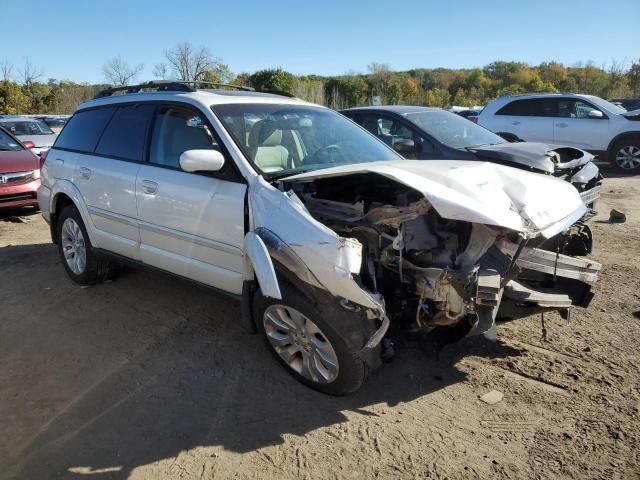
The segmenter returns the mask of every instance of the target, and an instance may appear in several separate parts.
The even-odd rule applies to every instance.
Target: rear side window
[[[145,143],[148,129],[154,109],[154,105],[148,104],[143,105],[132,105],[120,107],[115,112],[100,139],[95,151],[98,154],[113,157],[136,161],[143,161]]]
[[[555,116],[555,99],[547,99],[540,98],[534,99],[516,100],[506,105],[496,112],[496,115],[527,116],[532,116],[551,117]]]
[[[56,140],[54,147],[85,152],[93,152],[100,137],[110,119],[114,113],[115,108],[105,108],[93,110],[82,111],[75,114],[69,121]]]

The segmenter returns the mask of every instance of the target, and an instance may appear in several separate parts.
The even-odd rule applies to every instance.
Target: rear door
[[[504,131],[515,135],[522,140],[545,143],[552,143],[554,138],[555,103],[552,98],[531,98],[514,100],[497,111],[495,115],[504,118]]]
[[[566,145],[594,151],[603,151],[607,149],[610,138],[611,121],[603,111],[603,117],[589,117],[589,112],[593,110],[601,111],[594,105],[582,99],[568,98],[561,98],[556,100],[557,104],[557,116],[554,122],[554,143],[561,145]]]
[[[246,185],[204,114],[191,106],[163,105],[158,108],[152,131],[148,163],[140,167],[135,185],[141,240],[141,257],[144,262],[167,271],[237,294],[241,293],[244,264],[243,255],[245,199]],[[189,173],[181,170],[178,157],[184,152],[193,149],[217,149],[225,155],[225,165],[220,172]]]
[[[91,112],[94,117],[100,117],[100,121],[110,117],[92,152],[79,155],[74,168],[73,181],[82,194],[89,211],[91,220],[96,230],[97,246],[136,260],[140,259],[139,251],[140,237],[136,221],[137,214],[135,192],[135,183],[138,170],[143,160],[149,127],[155,106],[150,104],[134,104],[105,109],[98,109]]]

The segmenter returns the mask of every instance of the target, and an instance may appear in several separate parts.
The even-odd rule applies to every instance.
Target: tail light
[[[49,150],[50,149],[48,149],[43,151],[39,153],[40,161],[40,168],[42,168],[43,167],[47,157]]]

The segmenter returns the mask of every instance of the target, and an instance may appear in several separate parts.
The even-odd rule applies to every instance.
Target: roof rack
[[[219,87],[232,88],[244,91],[256,91],[251,87],[229,84],[212,82],[198,81],[176,81],[170,80],[168,81],[150,81],[142,84],[136,85],[112,87],[106,89],[98,92],[94,97],[94,99],[104,98],[123,92],[124,94],[137,93],[144,91],[154,90],[160,92],[176,91],[189,92],[194,92],[198,90],[198,85]]]

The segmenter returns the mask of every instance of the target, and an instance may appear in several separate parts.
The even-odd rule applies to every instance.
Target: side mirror
[[[590,110],[587,114],[588,117],[591,118],[600,119],[604,117],[604,116],[603,112],[593,109],[595,110]]]
[[[182,169],[187,172],[201,172],[205,171],[214,172],[219,171],[224,166],[225,160],[221,152],[216,150],[204,149],[200,149],[196,150],[188,150],[182,153],[179,158],[179,162]]]
[[[393,148],[399,153],[415,153],[415,142],[411,139],[402,139],[397,141],[393,144]]]
[[[31,149],[35,148],[35,143],[27,140],[27,141],[22,142],[25,147],[29,149]]]

